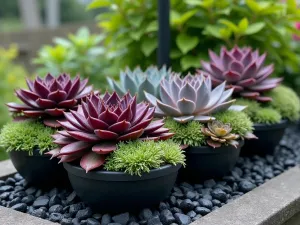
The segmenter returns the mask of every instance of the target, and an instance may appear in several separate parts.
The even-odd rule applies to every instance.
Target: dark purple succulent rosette
[[[226,88],[234,88],[234,94],[242,97],[255,100],[261,102],[267,102],[272,101],[272,98],[263,95],[264,92],[274,89],[282,82],[283,78],[269,78],[274,69],[272,64],[264,66],[266,56],[266,52],[260,56],[258,50],[253,51],[250,47],[246,47],[240,48],[236,46],[232,49],[228,50],[224,47],[221,48],[220,55],[216,55],[213,51],[209,51],[210,60],[209,62],[201,61],[202,69],[198,71],[211,78],[213,86],[217,86],[226,80]]]
[[[91,94],[87,97],[83,99],[81,105],[79,105],[77,111],[64,112],[66,121],[59,122],[64,129],[53,135],[54,143],[58,144],[60,148],[51,151],[47,153],[55,157],[60,158],[60,162],[71,162],[80,159],[80,165],[86,172],[101,167],[105,162],[106,156],[117,149],[117,143],[122,142],[140,140],[144,141],[149,140],[165,140],[173,136],[173,133],[169,133],[169,129],[163,127],[164,124],[163,119],[153,121],[155,108],[149,106],[149,103],[142,102],[137,105],[136,96],[132,96],[128,93],[120,98],[116,92],[109,94],[107,91],[102,98],[97,94]]]
[[[72,80],[68,74],[62,74],[56,78],[49,73],[44,79],[37,77],[34,81],[26,79],[29,90],[21,89],[15,91],[16,96],[23,102],[23,104],[13,103],[6,103],[11,113],[22,115],[21,118],[42,118],[44,125],[51,127],[60,127],[60,125],[57,121],[57,119],[62,119],[65,111],[69,111],[71,109],[76,109],[81,99],[91,93],[93,86],[87,86],[88,79],[81,80],[79,76],[77,76]],[[17,120],[20,117],[16,117]]]

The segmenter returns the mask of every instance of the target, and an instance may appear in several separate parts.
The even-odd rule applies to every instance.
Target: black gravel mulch
[[[135,214],[126,212],[117,215],[101,214],[94,212],[77,197],[75,192],[71,190],[60,190],[55,188],[47,192],[41,190],[34,187],[29,187],[21,176],[17,174],[4,180],[0,180],[0,205],[38,217],[65,225],[173,225],[186,225],[196,220],[246,193],[290,168],[298,164],[300,153],[300,141],[299,137],[300,133],[297,129],[289,128],[286,132],[285,136],[278,147],[275,156],[269,155],[265,157],[255,156],[250,158],[246,157],[240,157],[236,166],[231,173],[219,180],[207,180],[200,184],[193,184],[185,182],[175,185],[169,198],[162,202],[155,208],[146,208]]]

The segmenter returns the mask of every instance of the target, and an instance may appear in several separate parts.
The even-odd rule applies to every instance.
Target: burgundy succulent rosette
[[[234,94],[242,97],[256,100],[262,102],[267,102],[273,100],[269,97],[263,96],[263,92],[265,92],[275,88],[280,84],[283,78],[269,78],[274,69],[272,64],[264,66],[266,56],[266,52],[260,56],[258,50],[252,51],[252,49],[248,47],[240,48],[236,46],[232,49],[228,51],[224,46],[221,50],[220,55],[217,55],[213,52],[209,50],[210,62],[202,61],[201,60],[202,68],[199,72],[204,72],[204,76],[210,76],[214,86],[217,86],[226,80],[228,90],[230,88],[234,88]]]
[[[34,81],[27,79],[27,85],[29,90],[21,89],[15,91],[16,96],[23,102],[23,104],[13,103],[7,103],[10,112],[21,115],[26,118],[42,118],[45,125],[51,127],[58,127],[60,126],[57,120],[62,118],[65,111],[76,108],[82,98],[90,94],[93,89],[92,86],[87,86],[88,79],[81,80],[79,76],[77,76],[72,80],[68,74],[62,74],[56,78],[49,73],[44,79],[37,77]]]
[[[51,156],[60,158],[60,162],[70,162],[80,159],[80,166],[88,172],[93,169],[101,167],[105,162],[106,156],[117,149],[117,143],[136,140],[165,140],[173,136],[173,133],[169,133],[169,129],[163,127],[164,123],[163,120],[153,120],[155,108],[149,106],[149,103],[143,102],[137,104],[136,100],[136,96],[132,96],[128,93],[120,98],[116,92],[110,94],[106,92],[102,98],[97,94],[92,94],[82,100],[82,104],[78,106],[77,111],[64,112],[66,121],[59,122],[64,129],[57,132],[54,136],[54,142],[61,147],[48,152]]]

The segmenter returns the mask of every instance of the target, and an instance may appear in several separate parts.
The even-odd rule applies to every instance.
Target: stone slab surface
[[[0,178],[2,178],[2,179],[11,175],[17,172],[16,171],[16,170],[11,161],[12,160],[3,160],[5,161],[0,161]]]
[[[295,167],[274,178],[259,187],[230,203],[225,205],[221,208],[194,222],[190,225],[281,225],[298,213],[300,210],[300,167]]]
[[[56,225],[59,223],[54,223],[47,220],[45,220],[23,213],[7,208],[0,206],[0,224],[3,225]]]

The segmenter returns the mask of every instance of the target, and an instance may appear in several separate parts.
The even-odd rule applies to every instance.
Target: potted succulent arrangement
[[[153,120],[155,108],[151,107],[145,102],[137,103],[137,98],[128,93],[121,97],[114,91],[111,95],[107,92],[101,97],[93,93],[85,98],[77,110],[64,113],[66,121],[59,121],[64,130],[59,131],[53,137],[61,147],[48,153],[60,159],[68,173],[71,184],[79,197],[97,211],[104,212],[119,212],[139,209],[157,204],[169,194],[176,180],[178,171],[184,162],[185,158],[179,145],[171,141],[165,141],[173,136],[173,133],[169,133],[169,129],[163,127],[163,120]]]
[[[250,48],[246,47],[242,48],[235,46],[231,51],[223,47],[218,57],[214,52],[209,51],[210,58],[209,62],[202,61],[202,72],[207,76],[211,78],[214,87],[225,81],[227,82],[226,89],[234,89],[233,95],[237,100],[237,104],[249,106],[245,111],[254,123],[254,133],[259,139],[246,141],[242,153],[249,154],[272,154],[276,146],[280,141],[289,122],[298,120],[300,115],[300,107],[299,98],[291,89],[279,84],[284,79],[280,78],[268,78],[273,72],[273,64],[265,66],[264,63],[266,57],[266,53],[259,55],[258,50],[254,51]]]
[[[146,99],[155,107],[155,117],[167,117],[166,126],[170,131],[175,133],[173,140],[178,143],[187,146],[185,153],[186,155],[186,167],[182,171],[182,175],[186,179],[195,181],[208,178],[222,176],[232,169],[238,158],[240,150],[243,144],[243,138],[256,138],[252,134],[252,123],[246,114],[241,111],[245,108],[244,106],[232,105],[236,100],[229,100],[234,89],[225,90],[225,82],[213,89],[210,77],[206,78],[202,75],[191,76],[190,74],[183,78],[178,75],[173,75],[168,78],[163,79],[160,85],[160,99],[149,93],[145,92]]]
[[[56,120],[59,119],[64,119],[63,113],[71,109],[76,109],[80,99],[88,94],[92,91],[92,86],[87,86],[88,80],[80,80],[79,76],[71,80],[70,75],[62,74],[56,78],[49,74],[44,79],[37,77],[34,81],[27,79],[28,90],[20,89],[15,91],[16,95],[24,104],[14,103],[7,103],[10,112],[12,112],[15,120],[5,126],[0,135],[0,140],[1,144],[8,152],[13,164],[19,173],[30,183],[35,185],[46,186],[61,183],[61,180],[66,180],[66,173],[61,165],[57,165],[58,161],[50,161],[50,156],[43,153],[51,151],[57,147],[55,143],[49,143],[51,136],[60,126]]]
[[[173,73],[171,69],[167,69],[166,65],[159,69],[154,66],[149,66],[144,72],[138,67],[132,71],[128,68],[124,71],[120,71],[120,76],[119,78],[120,82],[117,82],[111,78],[107,78],[108,83],[111,89],[116,91],[120,95],[124,95],[128,91],[133,95],[137,93],[137,101],[139,102],[147,100],[146,99],[144,94],[144,90],[145,91],[159,98],[159,85],[162,79],[169,77]]]

